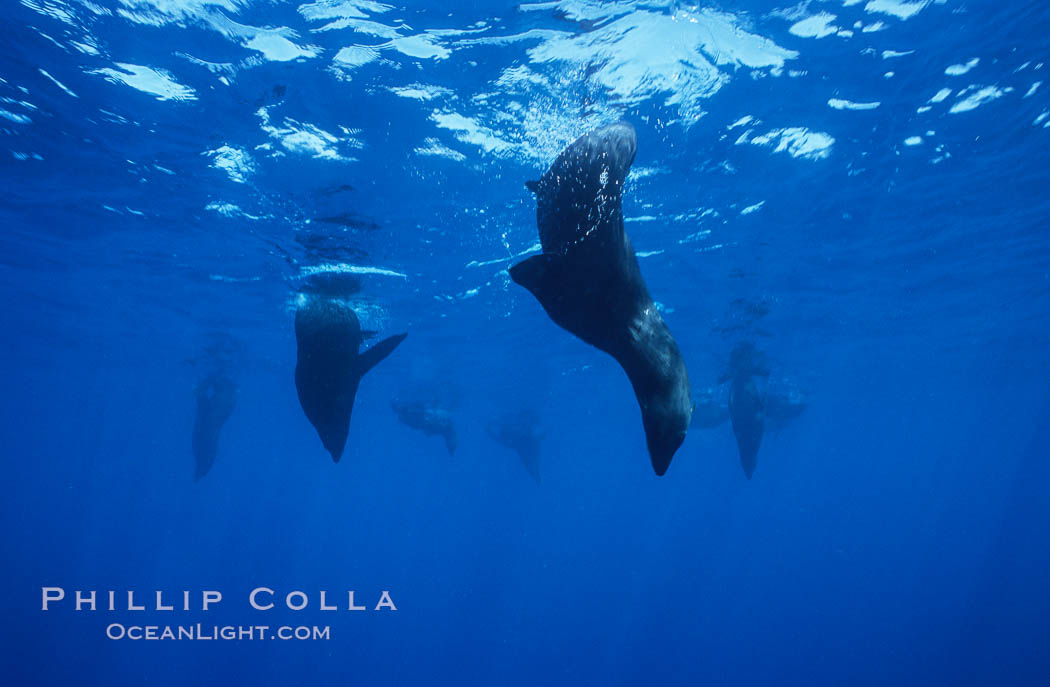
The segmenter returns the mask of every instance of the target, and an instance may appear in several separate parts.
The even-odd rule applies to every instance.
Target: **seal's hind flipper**
[[[554,278],[553,273],[558,266],[559,256],[551,253],[544,253],[527,258],[509,269],[510,276],[515,282],[529,290],[542,304],[547,302],[546,295],[551,293],[553,286],[552,282]]]
[[[371,348],[361,353],[358,359],[359,365],[359,375],[363,375],[393,352],[396,347],[406,338],[407,334],[401,334],[389,337],[377,343]]]

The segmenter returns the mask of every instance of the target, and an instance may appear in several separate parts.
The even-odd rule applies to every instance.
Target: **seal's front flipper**
[[[540,181],[536,180],[525,181],[525,185],[528,190],[534,193],[538,194],[539,190],[539,182]]]
[[[368,371],[388,356],[406,338],[407,333],[389,337],[377,343],[371,348],[361,353],[358,360],[359,364],[359,374],[363,376]]]
[[[515,282],[529,290],[542,304],[547,302],[546,295],[553,295],[555,276],[559,261],[559,256],[551,253],[545,253],[533,256],[513,266],[509,270],[510,276]]]

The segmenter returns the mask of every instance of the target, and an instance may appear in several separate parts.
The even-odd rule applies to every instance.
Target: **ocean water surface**
[[[4,684],[707,685],[1050,685],[1050,467],[1046,428],[1050,410],[1050,12],[1046,3],[948,0],[667,1],[427,2],[224,0],[8,0],[0,27],[0,270],[6,326],[0,432],[5,458],[2,649]],[[694,424],[664,477],[653,474],[632,386],[614,360],[556,326],[507,268],[539,250],[532,181],[579,135],[622,119],[636,127],[639,148],[624,193],[625,226],[649,289],[685,357],[693,390]],[[352,305],[370,344],[399,332],[409,336],[360,382],[344,456],[334,463],[302,411],[296,391],[295,310],[318,293]],[[766,423],[753,477],[745,477],[727,410],[726,365],[741,342],[763,355]],[[113,640],[109,627],[187,625],[328,627],[324,640]],[[394,402],[428,404],[455,426],[455,442],[411,428]],[[273,609],[252,609],[250,591],[272,589]],[[215,459],[201,475],[193,451],[211,442]],[[76,609],[75,591],[97,591],[97,610]],[[61,588],[67,597],[43,611],[44,588]],[[219,590],[222,602],[202,611],[202,591]],[[300,590],[307,608],[289,610],[285,595]],[[347,611],[349,590],[368,611]]]

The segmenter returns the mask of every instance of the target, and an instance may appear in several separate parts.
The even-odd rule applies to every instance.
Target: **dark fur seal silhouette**
[[[540,179],[525,185],[537,195],[537,221],[543,253],[524,260],[510,268],[511,279],[531,291],[554,322],[586,342],[615,357],[628,375],[640,406],[651,462],[656,474],[663,475],[685,437],[691,414],[690,389],[686,367],[677,345],[648,292],[633,249],[623,227],[622,189],[636,152],[636,137],[633,127],[623,122],[605,126],[581,137],[564,150]]]
[[[443,437],[449,454],[453,455],[457,446],[457,438],[456,431],[451,415],[447,409],[436,403],[421,401],[406,401],[396,398],[391,405],[393,410],[401,422],[409,427],[420,431],[429,436],[439,435]]]
[[[746,476],[750,481],[757,466],[757,455],[761,442],[764,426],[764,406],[762,398],[752,377],[735,377],[732,381],[729,396],[729,406],[730,418],[737,441],[742,467]]]
[[[358,353],[364,337],[356,314],[350,306],[339,300],[301,295],[303,301],[296,313],[295,327],[298,350],[295,383],[302,408],[335,462],[339,462],[345,446],[355,397],[360,381],[364,374],[390,354],[408,334],[400,334],[384,339],[369,349]]]
[[[195,480],[199,480],[207,474],[214,464],[217,454],[219,437],[222,427],[231,415],[236,403],[238,390],[235,381],[224,371],[214,371],[200,382],[195,391],[197,408],[192,437],[192,446],[196,464]]]
[[[534,413],[526,411],[521,413],[510,415],[491,421],[487,427],[488,434],[493,440],[516,453],[525,469],[537,484],[541,484],[540,465],[540,446],[541,436],[537,429],[538,421]]]
[[[750,481],[757,465],[757,455],[763,435],[765,418],[765,404],[763,396],[754,380],[756,376],[770,376],[761,355],[750,342],[742,342],[737,345],[732,353],[728,368],[719,381],[730,381],[729,400],[729,413],[734,433],[736,437],[742,466],[746,476]]]
[[[768,389],[764,396],[764,433],[772,433],[783,429],[804,412],[807,406],[805,398],[798,390],[778,391]],[[729,410],[726,400],[718,400],[707,390],[694,393],[694,409],[690,429],[708,429],[716,427],[729,420]]]

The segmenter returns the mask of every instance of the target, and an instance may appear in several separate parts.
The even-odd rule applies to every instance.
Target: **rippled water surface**
[[[1045,424],[1050,410],[1050,8],[1045,3],[947,0],[809,0],[802,2],[468,2],[389,4],[367,0],[7,0],[0,24],[0,271],[6,327],[1,431],[6,457],[3,656],[12,684],[329,684],[1045,684],[1050,674],[1050,507]],[[694,427],[664,477],[653,476],[632,390],[616,362],[556,327],[506,269],[538,249],[534,196],[526,189],[579,134],[624,118],[638,130],[638,151],[624,194],[625,224],[650,290],[682,350],[705,427]],[[332,463],[296,399],[294,311],[304,291],[338,289],[377,337],[408,331],[408,339],[361,382],[344,459]],[[143,612],[150,622],[330,625],[332,639],[314,642],[132,642],[105,639],[109,622],[146,622],[128,611],[39,610],[41,589],[224,590],[215,612]],[[743,477],[719,379],[739,342],[752,342],[768,361],[768,421],[753,479]],[[239,393],[210,473],[196,482],[191,447],[197,389],[216,365],[234,378]],[[398,422],[392,399],[431,399],[453,417],[458,450]],[[398,612],[319,611],[318,591],[371,597],[390,589]],[[311,594],[306,611],[252,611],[246,594],[258,585]],[[538,474],[500,443],[493,423],[529,429],[540,445]]]

